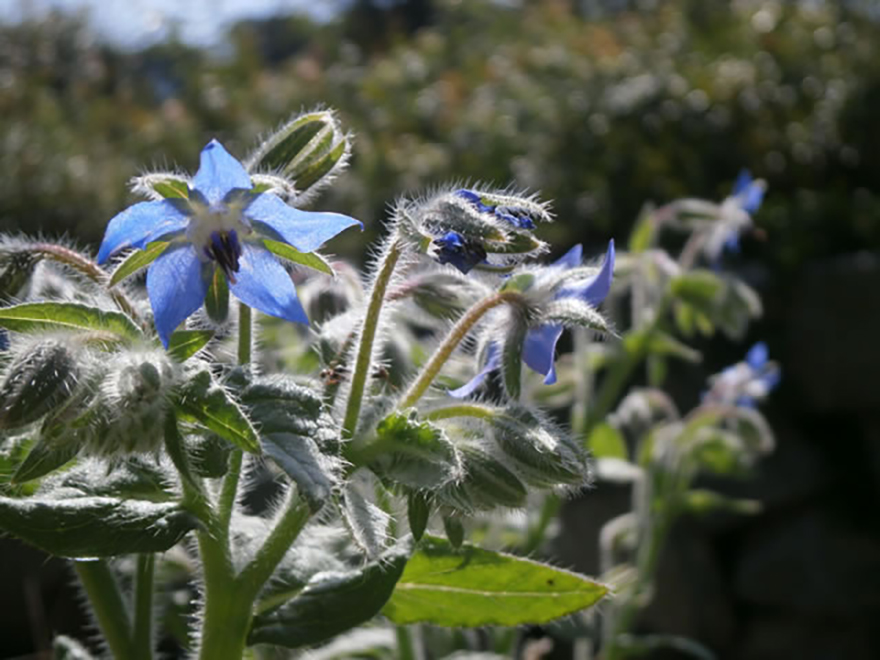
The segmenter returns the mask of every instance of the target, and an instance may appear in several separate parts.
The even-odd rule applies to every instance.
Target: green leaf
[[[511,277],[506,280],[500,290],[501,291],[507,291],[524,292],[531,288],[535,280],[535,275],[531,273],[522,273]]]
[[[292,262],[318,271],[334,277],[337,276],[332,266],[319,254],[315,252],[308,253],[300,252],[293,247],[285,243],[268,239],[263,239],[263,242],[267,249],[275,255]]]
[[[320,573],[314,576],[294,598],[279,608],[255,617],[248,640],[249,645],[264,643],[293,648],[316,644],[365,623],[378,613],[388,600],[405,567],[409,554],[409,548],[398,546],[383,554],[381,558],[358,570],[345,573]]]
[[[601,423],[594,428],[588,439],[587,445],[592,454],[597,458],[618,458],[624,460],[628,460],[628,450],[622,434],[614,427],[607,423]]]
[[[196,520],[175,503],[159,503],[99,496],[57,499],[46,497],[35,497],[20,499],[0,497],[0,529],[50,554],[74,558],[101,557],[143,552],[164,552],[181,540],[185,534],[196,526]]]
[[[160,256],[170,244],[169,242],[152,242],[146,246],[146,250],[137,250],[131,253],[113,272],[107,285],[112,287],[135,273],[148,266]]]
[[[510,325],[502,346],[502,358],[501,362],[503,383],[507,394],[511,399],[516,400],[520,397],[521,389],[523,349],[528,330],[527,321],[523,314],[513,312]]]
[[[260,430],[260,437],[264,452],[293,480],[313,511],[318,511],[331,496],[339,481],[341,465],[336,455],[335,443],[337,439],[334,422],[325,409],[320,394],[297,383],[290,376],[274,376],[254,380],[242,390],[241,399],[251,418]]]
[[[407,512],[409,525],[414,539],[417,541],[421,540],[427,527],[431,509],[430,503],[423,493],[417,491],[409,493],[407,501]]]
[[[18,467],[12,477],[12,482],[18,484],[37,479],[58,469],[74,459],[81,448],[81,443],[75,442],[60,442],[50,433],[42,433],[23,462]]]
[[[17,332],[34,332],[60,330],[72,330],[111,333],[125,340],[135,340],[142,337],[142,333],[136,324],[126,315],[118,312],[108,311],[77,303],[63,302],[40,302],[36,303],[26,303],[10,307],[0,308],[0,327]]]
[[[643,252],[652,246],[656,235],[657,225],[654,215],[654,208],[652,204],[646,204],[642,209],[631,232],[629,242],[629,252],[635,254]]]
[[[183,362],[197,353],[208,344],[213,337],[213,331],[207,330],[184,330],[174,332],[170,339],[167,351],[170,356],[179,362]]]
[[[260,446],[257,434],[250,421],[225,389],[215,384],[209,372],[201,371],[183,386],[175,402],[176,408],[181,415],[196,421],[233,444],[251,453],[260,453]]]
[[[661,331],[654,330],[649,337],[647,345],[647,352],[654,355],[675,357],[687,362],[694,363],[699,363],[702,359],[700,352],[681,342],[674,337]]]
[[[401,625],[424,622],[442,626],[473,627],[492,625],[513,626],[544,623],[579,611],[594,605],[607,594],[609,588],[586,577],[526,559],[465,545],[457,552],[447,541],[427,535],[407,565],[383,613],[395,623]]]
[[[700,310],[712,309],[716,304],[724,287],[724,282],[718,275],[708,270],[696,269],[677,276],[670,283],[670,288],[673,295],[679,299],[688,303]]]

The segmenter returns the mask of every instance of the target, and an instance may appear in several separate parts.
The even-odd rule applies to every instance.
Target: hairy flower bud
[[[34,345],[16,361],[12,363],[0,388],[0,429],[9,429],[21,427],[36,421],[60,406],[71,396],[77,383],[79,372],[75,352],[63,343],[56,340],[47,340]]]
[[[101,392],[95,406],[101,413],[96,416],[93,432],[89,434],[85,449],[89,454],[107,456],[152,452],[162,447],[164,424],[169,405],[168,396],[181,377],[182,367],[169,358],[163,351],[132,351],[120,354],[110,365],[101,387]]]

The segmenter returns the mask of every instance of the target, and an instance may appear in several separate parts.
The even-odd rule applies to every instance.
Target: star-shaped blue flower
[[[713,377],[712,387],[704,396],[705,401],[755,409],[756,402],[765,398],[780,384],[781,374],[779,367],[769,360],[768,347],[764,342],[759,342],[750,348],[744,361],[726,368],[719,374]]]
[[[269,315],[296,322],[308,323],[308,319],[297,297],[294,285],[286,270],[264,246],[262,238],[283,242],[302,252],[311,252],[347,228],[362,225],[359,221],[341,214],[303,211],[290,207],[274,194],[252,192],[253,184],[247,171],[218,141],[212,140],[201,152],[199,169],[191,183],[188,199],[169,199],[135,204],[116,216],[109,223],[97,258],[101,264],[120,251],[129,248],[143,249],[150,242],[162,240],[172,243],[150,266],[147,275],[147,287],[159,336],[166,347],[175,328],[202,305],[217,267],[223,270],[232,293],[244,303]]]
[[[555,360],[556,346],[564,328],[562,324],[542,324],[531,329],[527,332],[523,347],[523,360],[534,372],[544,375],[544,384],[552,384],[556,382]],[[609,244],[605,259],[599,271],[591,278],[584,283],[560,289],[554,299],[577,298],[593,307],[598,307],[608,295],[612,283],[615,258],[615,249],[613,239]],[[486,350],[486,364],[476,376],[463,386],[448,393],[455,397],[462,398],[470,395],[479,387],[490,373],[500,368],[501,358],[499,345],[493,341]],[[582,259],[582,246],[578,244],[551,266],[571,269],[580,266]]]
[[[735,182],[729,199],[733,202],[734,206],[743,211],[750,216],[760,208],[766,189],[763,182],[753,179],[748,169],[742,169]],[[724,248],[730,252],[738,253],[740,248],[739,235],[741,230],[741,226],[734,226],[728,230],[729,232],[724,241]]]

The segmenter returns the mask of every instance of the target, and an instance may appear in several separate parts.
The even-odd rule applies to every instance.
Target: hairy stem
[[[134,606],[133,660],[152,660],[153,656],[152,645],[153,640],[152,631],[153,597],[153,588],[155,564],[155,555],[151,553],[138,554],[135,579]]]
[[[446,406],[429,411],[421,415],[422,419],[429,421],[434,421],[459,417],[472,417],[482,419],[493,419],[499,415],[498,411],[492,407],[478,404],[459,404],[455,405]]]
[[[359,417],[366,385],[370,373],[372,353],[380,315],[387,290],[395,268],[403,252],[402,240],[396,240],[390,246],[380,267],[374,282],[360,337],[353,374],[342,427],[343,437],[350,438],[354,435]]]
[[[398,407],[403,408],[411,407],[420,399],[436,377],[453,352],[477,322],[489,311],[497,306],[517,300],[521,294],[513,291],[495,293],[472,306],[458,321],[431,357],[416,380],[412,384],[402,399]]]
[[[237,578],[237,582],[241,587],[243,592],[252,601],[263,586],[273,573],[311,516],[311,512],[307,504],[297,496],[295,490],[292,486],[288,503],[282,516],[262,546],[251,561],[246,565]]]
[[[73,565],[85,589],[99,626],[113,657],[118,658],[132,657],[131,625],[126,605],[115,577],[106,561],[74,561]]]

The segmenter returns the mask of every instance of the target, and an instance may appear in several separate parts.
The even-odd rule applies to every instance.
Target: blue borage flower
[[[766,189],[766,183],[762,180],[753,178],[748,170],[743,169],[739,174],[734,184],[731,194],[719,206],[718,219],[705,245],[705,252],[711,263],[717,263],[725,250],[735,253],[739,252],[740,246],[739,238],[741,233],[752,226],[751,216],[760,208]]]
[[[459,232],[449,231],[444,235],[434,240],[436,260],[442,265],[449,263],[465,275],[479,264],[486,262],[487,254],[485,249],[480,243],[465,239]]]
[[[456,195],[471,203],[479,212],[494,214],[497,217],[520,229],[534,229],[536,225],[532,216],[532,211],[522,206],[508,205],[494,205],[485,203],[485,198],[472,190],[464,189],[460,189],[455,192]]]
[[[526,365],[543,376],[545,385],[556,383],[555,358],[556,346],[565,326],[559,323],[547,323],[538,325],[528,330],[523,346],[522,357]],[[609,242],[604,262],[599,270],[586,281],[562,286],[557,290],[553,297],[555,301],[574,300],[584,303],[594,308],[599,306],[607,296],[612,284],[615,259],[614,240]],[[490,342],[485,352],[485,366],[469,382],[457,389],[448,392],[453,396],[459,398],[467,397],[476,391],[490,373],[501,367],[501,352],[499,342]],[[582,262],[582,245],[577,245],[550,266],[567,270],[577,268]]]
[[[754,409],[756,402],[767,397],[771,391],[777,387],[781,379],[781,372],[778,365],[768,360],[768,348],[764,342],[757,342],[748,352],[744,361],[728,367],[711,379],[712,383],[710,389],[704,396],[704,401]]]
[[[98,256],[98,263],[105,263],[110,257],[127,248],[145,248],[148,243],[161,240],[170,242],[168,248],[150,265],[147,275],[147,287],[159,336],[166,348],[173,330],[202,305],[217,266],[223,271],[232,293],[242,302],[271,316],[307,324],[308,319],[297,297],[294,285],[285,268],[264,246],[262,238],[283,242],[302,252],[311,252],[347,228],[364,225],[351,217],[334,213],[302,211],[289,206],[273,193],[254,193],[250,175],[240,162],[230,155],[218,141],[212,140],[201,152],[199,169],[190,186],[188,199],[171,199],[138,203],[121,212],[109,222]]]

